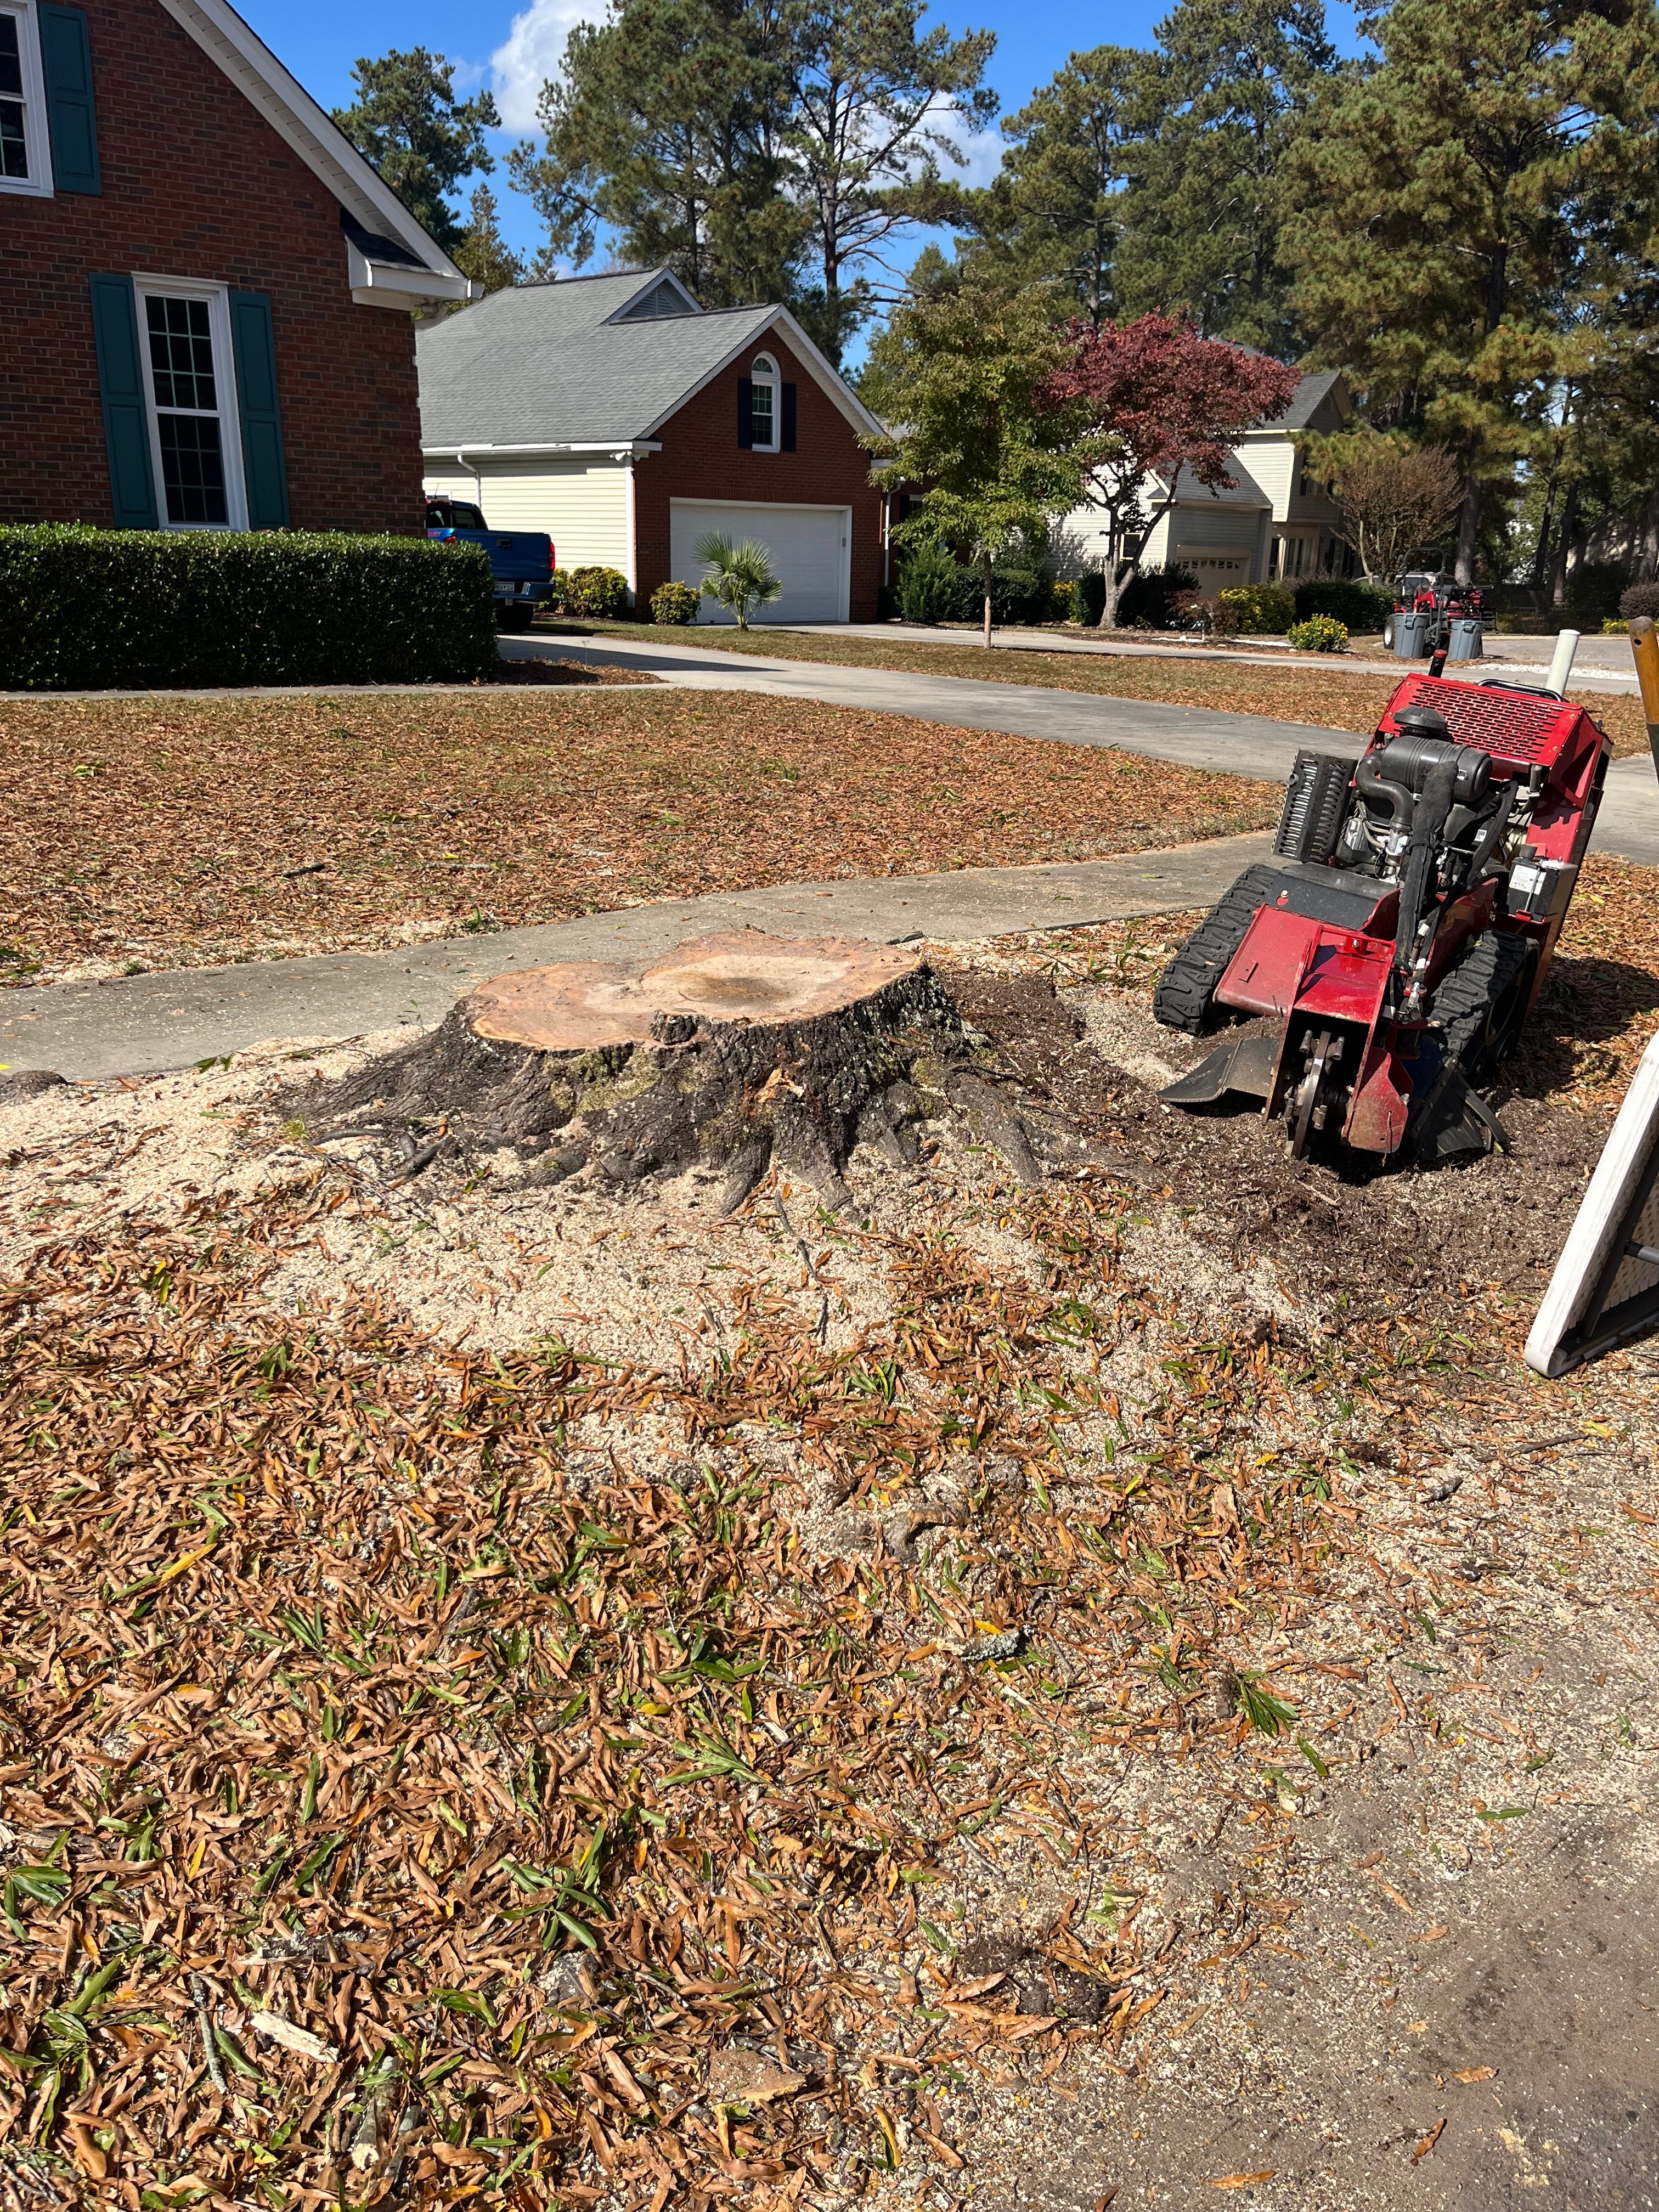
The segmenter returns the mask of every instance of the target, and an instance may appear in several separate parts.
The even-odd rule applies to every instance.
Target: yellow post
[[[1639,616],[1630,622],[1630,635],[1656,772],[1659,774],[1659,634],[1651,617]]]

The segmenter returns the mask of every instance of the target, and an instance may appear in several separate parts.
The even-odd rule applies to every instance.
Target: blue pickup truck
[[[530,629],[538,603],[550,593],[556,554],[551,539],[540,532],[505,532],[490,530],[477,504],[432,496],[426,500],[426,535],[441,543],[453,540],[480,545],[489,558],[499,624],[502,629],[520,630]]]

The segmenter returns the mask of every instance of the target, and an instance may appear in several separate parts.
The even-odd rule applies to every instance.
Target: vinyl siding
[[[1288,515],[1294,490],[1296,469],[1298,458],[1296,448],[1288,438],[1272,437],[1258,439],[1248,437],[1237,450],[1271,504],[1273,520],[1282,521]]]
[[[557,564],[564,569],[595,564],[611,567],[631,577],[633,549],[629,543],[627,469],[623,464],[599,457],[513,457],[493,461],[481,455],[477,470],[440,464],[427,457],[426,493],[477,501],[492,529],[545,532],[553,538]]]

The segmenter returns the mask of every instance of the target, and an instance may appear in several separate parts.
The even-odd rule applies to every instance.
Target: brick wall
[[[744,357],[698,392],[657,434],[665,450],[636,460],[635,525],[638,602],[642,610],[653,592],[671,576],[670,501],[676,497],[851,507],[853,511],[849,617],[854,621],[874,620],[881,572],[880,495],[869,481],[871,458],[859,445],[853,427],[813,376],[772,331]],[[756,453],[738,445],[738,385],[761,349],[776,359],[782,379],[797,386],[797,447],[793,453]]]
[[[291,517],[295,527],[413,532],[423,526],[413,325],[404,313],[353,304],[337,202],[156,0],[76,0],[88,13],[103,187],[101,196],[0,194],[6,275],[0,287],[0,522],[112,520],[87,278],[98,270],[180,276],[261,291],[270,296]]]

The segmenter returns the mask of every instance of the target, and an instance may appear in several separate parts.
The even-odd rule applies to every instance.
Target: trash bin
[[[1481,623],[1476,618],[1459,617],[1450,622],[1447,659],[1453,662],[1477,659],[1483,655],[1483,634]]]
[[[1397,658],[1410,659],[1426,657],[1428,650],[1428,630],[1431,617],[1427,612],[1407,611],[1396,616],[1395,629],[1395,653]]]

